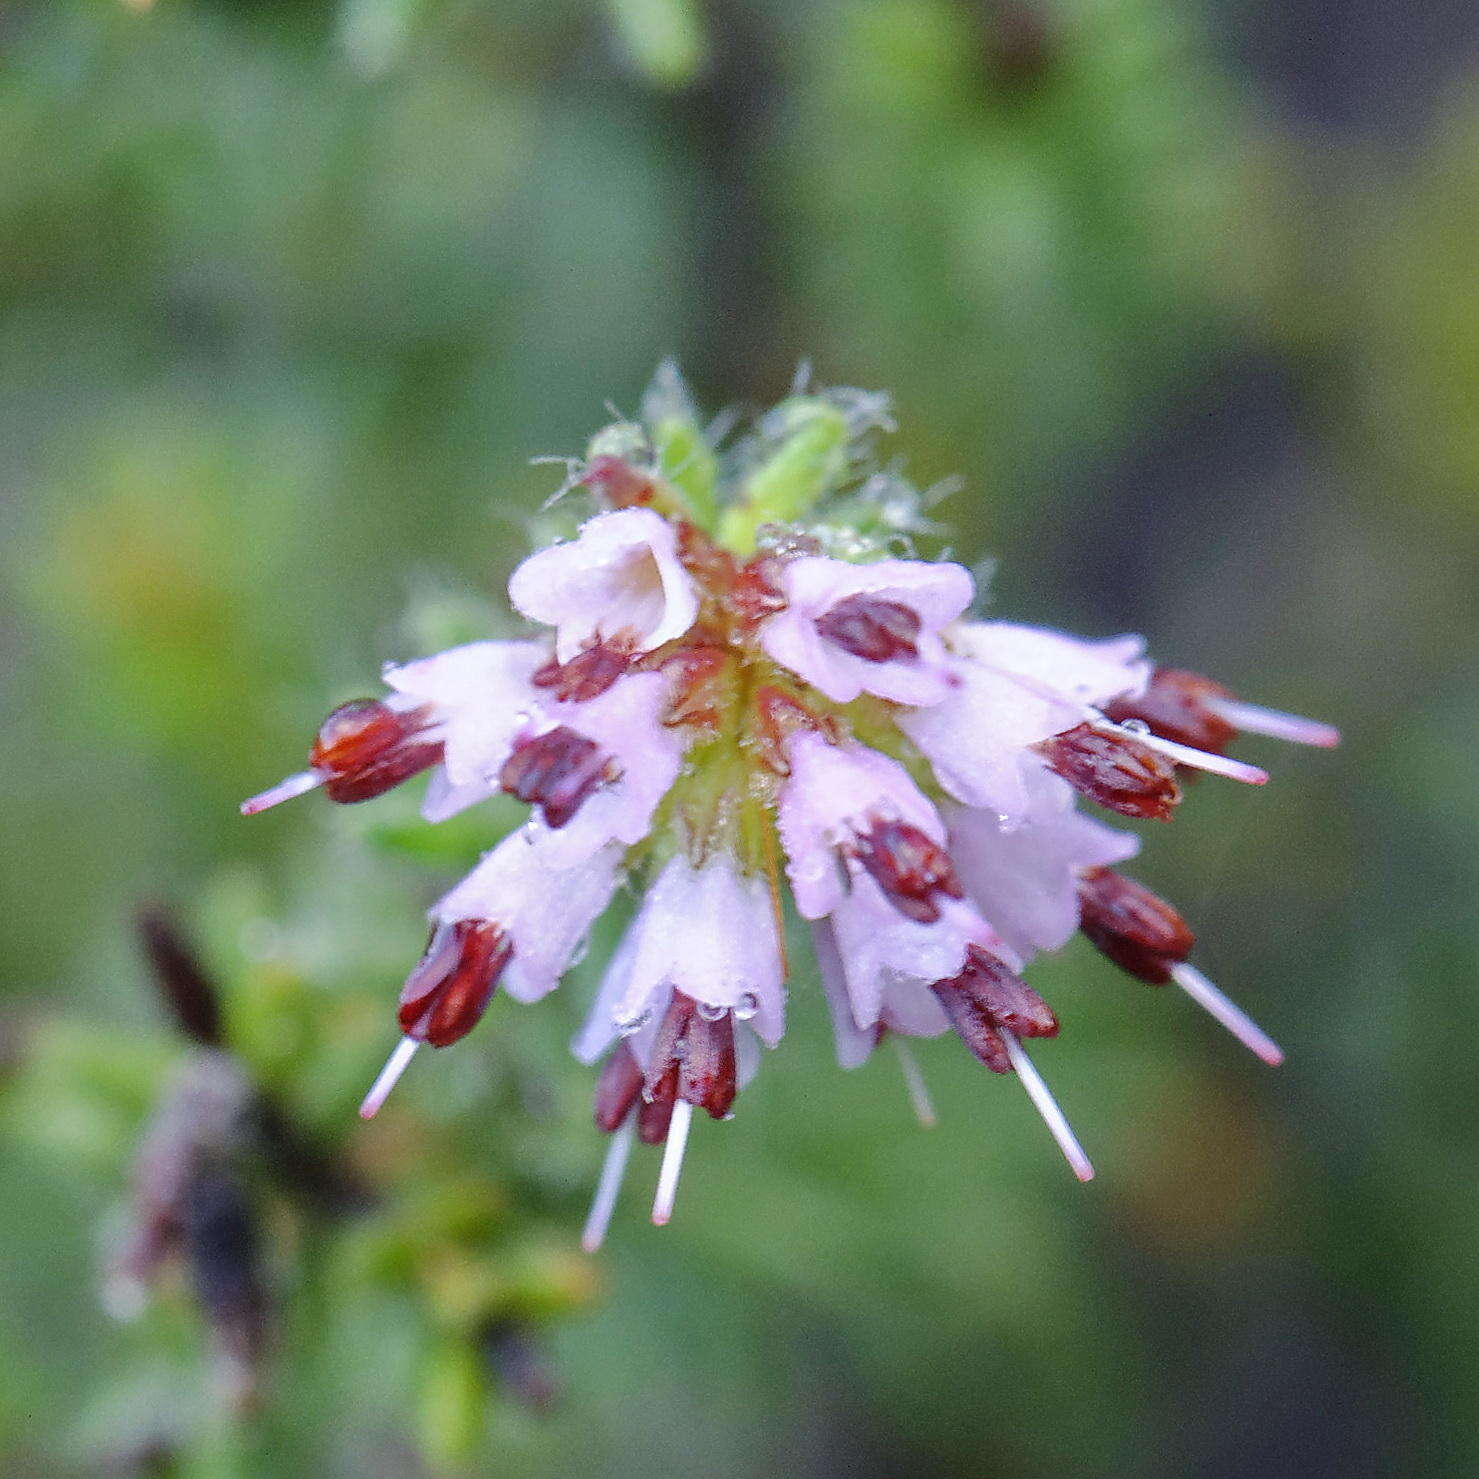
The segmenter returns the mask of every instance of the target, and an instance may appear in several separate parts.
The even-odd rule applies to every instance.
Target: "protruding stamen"
[[[1332,726],[1306,718],[1228,698],[1217,697],[1208,701],[1208,707],[1237,729],[1314,747],[1332,748],[1340,744],[1340,732]]]
[[[595,1253],[604,1241],[624,1178],[635,1133],[635,1121],[631,1116],[611,1135],[589,1214],[581,1238],[581,1248],[588,1253]]]
[[[654,1201],[651,1220],[655,1226],[665,1226],[671,1218],[693,1112],[692,1105],[680,1098],[674,1104]]]
[[[290,776],[272,787],[240,803],[240,813],[244,816],[254,815],[304,794],[324,784],[327,776],[315,770],[307,770]]]
[[[329,714],[320,726],[309,759],[313,770],[324,775],[326,794],[337,803],[353,803],[373,799],[441,761],[444,749],[440,740],[426,737],[432,714],[426,707],[407,709],[378,699],[361,699],[344,704]]]
[[[911,1106],[921,1127],[932,1128],[937,1124],[937,1118],[927,1084],[914,1054],[902,1037],[894,1034],[892,1039]]]
[[[957,976],[932,983],[931,987],[959,1037],[978,1060],[991,1071],[1004,1074],[1013,1066],[1003,1044],[1007,1030],[1026,1036],[1043,1037],[1056,1036],[1060,1028],[1056,1018],[1041,997],[999,959],[975,943],[968,947],[965,969]]]
[[[1190,953],[1196,938],[1186,922],[1172,906],[1139,883],[1104,867],[1090,867],[1081,872],[1078,882],[1081,930],[1099,951],[1126,972],[1151,985],[1164,985],[1171,977],[1171,967]]]
[[[411,1060],[420,1044],[415,1038],[403,1037],[391,1054],[359,1108],[359,1117],[368,1120],[375,1116]]]
[[[1168,822],[1181,797],[1174,768],[1153,746],[1153,736],[1105,724],[1084,723],[1057,734],[1033,747],[1049,768],[1095,802],[1123,815]]]
[[[486,1010],[498,980],[513,953],[512,943],[500,926],[491,921],[464,919],[438,924],[421,960],[408,976],[400,996],[398,1019],[403,1032],[435,1047],[447,1047],[471,1031]]]
[[[1157,735],[1201,750],[1223,753],[1236,734],[1235,726],[1217,713],[1209,700],[1230,697],[1225,688],[1203,675],[1185,669],[1156,668],[1147,686],[1139,694],[1112,699],[1104,707],[1104,714],[1118,723],[1136,719]]]
[[[608,1134],[614,1132],[627,1120],[643,1089],[644,1077],[643,1071],[625,1041],[619,1041],[603,1066],[597,1081],[594,1098],[594,1119],[597,1127]]]
[[[1171,977],[1188,995],[1264,1062],[1272,1066],[1279,1066],[1285,1058],[1282,1049],[1244,1012],[1238,1007],[1201,972],[1189,963],[1182,962],[1172,966]]]
[[[1242,783],[1261,786],[1267,783],[1269,776],[1263,769],[1231,758],[1186,746],[1151,733],[1106,723],[1102,728],[1159,752],[1177,764],[1219,775]]]
[[[1094,1178],[1094,1169],[1052,1093],[1014,1034],[1004,1028],[998,1029],[1012,1065],[1033,1103],[1079,1181],[1088,1182]]]
[[[643,1093],[646,1104],[655,1106],[674,1097],[706,1110],[714,1119],[727,1117],[738,1089],[732,1012],[701,1006],[682,992],[674,991],[651,1048]],[[640,1127],[645,1141],[649,1142],[655,1123],[645,1119]]]

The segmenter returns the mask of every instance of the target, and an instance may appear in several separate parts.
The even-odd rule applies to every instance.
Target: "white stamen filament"
[[[611,1135],[589,1214],[582,1233],[581,1246],[586,1253],[595,1253],[603,1244],[625,1175],[635,1132],[635,1114],[631,1112],[623,1124]]]
[[[1097,727],[1135,741],[1161,753],[1179,764],[1198,769],[1247,784],[1262,786],[1269,781],[1268,773],[1261,768],[1224,756],[1201,750],[1160,737],[1146,730],[1119,725],[1108,721],[1096,721]]]
[[[1016,1074],[1079,1181],[1088,1183],[1095,1175],[1092,1165],[1048,1087],[1014,1034],[1003,1028],[997,1028]]]
[[[309,770],[291,775],[273,787],[240,803],[240,813],[245,816],[253,815],[301,795],[323,784],[327,776],[317,771]]]
[[[665,1146],[651,1218],[654,1225],[665,1226],[671,1218],[692,1117],[692,1106],[688,1101],[680,1099],[675,1102]]]
[[[1115,723],[1091,705],[1083,705],[1080,710],[1085,720],[1098,729],[1138,741],[1183,765],[1226,777],[1246,784],[1265,785],[1269,779],[1267,772],[1258,767],[1162,738],[1140,725],[1128,726]],[[1064,695],[1027,676],[987,664],[999,674],[1016,682],[1025,689],[1051,702],[1066,703]]]
[[[1171,973],[1174,980],[1188,995],[1264,1062],[1273,1067],[1281,1064],[1284,1057],[1282,1049],[1244,1012],[1238,1007],[1194,966],[1184,962],[1174,966]]]
[[[913,1052],[901,1037],[894,1035],[892,1039],[899,1062],[909,1100],[919,1124],[924,1128],[933,1128],[938,1122],[926,1082]]]
[[[1293,743],[1331,749],[1340,743],[1340,732],[1332,726],[1299,716],[1231,699],[1214,698],[1207,700],[1207,707],[1220,717],[1240,730],[1285,740]]]
[[[391,1054],[359,1108],[359,1114],[362,1119],[369,1120],[378,1112],[420,1045],[418,1040],[404,1036]]]

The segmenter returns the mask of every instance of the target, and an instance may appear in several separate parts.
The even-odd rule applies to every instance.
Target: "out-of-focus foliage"
[[[1264,21],[1172,0],[345,0],[345,4],[50,0],[0,15],[0,698],[5,713],[0,1208],[0,1467],[8,1474],[397,1475],[412,1473],[1309,1476],[1471,1472],[1479,1463],[1479,1309],[1471,1273],[1479,1117],[1469,1090],[1479,954],[1479,644],[1473,592],[1479,545],[1479,298],[1474,283],[1479,73],[1456,47],[1442,96],[1414,99],[1402,138],[1319,132],[1235,58]],[[550,1012],[499,1004],[469,1042],[417,1064],[382,1121],[362,1128],[352,1108],[393,1037],[391,1004],[430,898],[507,818],[412,828],[413,797],[240,820],[235,802],[293,766],[323,711],[372,685],[380,663],[491,629],[494,595],[560,472],[529,457],[578,451],[609,400],[629,412],[664,354],[680,358],[708,401],[777,399],[805,356],[827,380],[893,390],[916,480],[965,479],[935,510],[962,558],[1001,557],[995,610],[1092,632],[1144,629],[1162,658],[1213,671],[1241,693],[1340,722],[1349,744],[1334,758],[1247,751],[1277,773],[1260,795],[1201,784],[1142,871],[1197,922],[1208,964],[1291,1050],[1269,1076],[1171,998],[1127,985],[1077,947],[1035,975],[1067,1023],[1044,1063],[1101,1170],[1087,1191],[1070,1183],[1024,1102],[944,1046],[924,1055],[943,1124],[919,1132],[884,1061],[847,1076],[832,1068],[823,1010],[799,981],[791,1031],[731,1123],[696,1138],[676,1223],[662,1235],[620,1213],[607,1254],[582,1265],[574,1241],[601,1150],[588,1126],[588,1078],[563,1052],[590,985],[579,973]],[[260,1415],[234,1422],[208,1396],[207,1343],[186,1280],[120,1328],[94,1298],[139,1138],[190,1058],[159,1015],[129,922],[145,900],[177,901],[221,982],[235,1060],[304,1135],[377,1192],[372,1213],[325,1220],[250,1169],[277,1329]],[[1342,46],[1345,9],[1311,7],[1310,33]]]

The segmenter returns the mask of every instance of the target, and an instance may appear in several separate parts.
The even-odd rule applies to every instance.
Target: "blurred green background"
[[[0,1066],[0,1468],[5,1474],[486,1475],[1345,1476],[1479,1473],[1479,1114],[1473,1072],[1479,969],[1479,19],[1466,0],[1226,0],[499,0],[14,1],[0,13],[0,688],[4,721]],[[962,559],[996,558],[992,610],[1096,634],[1143,630],[1162,660],[1212,672],[1244,696],[1338,722],[1348,741],[1335,755],[1242,744],[1276,779],[1263,793],[1204,782],[1136,870],[1192,916],[1206,966],[1290,1051],[1273,1075],[1181,1001],[1128,983],[1080,943],[1033,973],[1068,1027],[1039,1057],[1101,1172],[1077,1188],[1019,1093],[942,1040],[922,1052],[943,1122],[921,1133],[888,1061],[836,1072],[820,1003],[798,989],[790,1032],[727,1126],[697,1131],[674,1226],[659,1235],[641,1217],[649,1156],[594,1268],[573,1247],[602,1147],[588,1125],[588,1075],[562,1056],[587,980],[533,1013],[502,1003],[467,1045],[416,1067],[383,1120],[364,1129],[351,1110],[391,1038],[390,998],[421,943],[420,911],[479,837],[475,821],[424,858],[406,797],[343,812],[309,802],[248,824],[235,803],[294,766],[327,707],[373,686],[380,665],[478,627],[559,473],[531,456],[578,452],[611,403],[630,412],[663,355],[676,354],[709,408],[777,400],[802,358],[826,381],[892,390],[911,473],[965,481],[938,510]],[[323,1229],[267,1193],[267,1272],[280,1312],[262,1416],[234,1429],[214,1407],[186,1284],[133,1327],[110,1321],[94,1294],[142,1125],[181,1057],[137,954],[130,918],[146,899],[175,904],[222,982],[233,1045],[291,1115],[392,1200],[369,1224]],[[469,1361],[468,1320],[511,1310],[559,1389],[549,1402],[517,1354]]]

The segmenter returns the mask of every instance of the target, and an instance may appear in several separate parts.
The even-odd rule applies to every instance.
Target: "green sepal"
[[[726,512],[720,524],[720,541],[739,555],[753,554],[758,528],[767,523],[788,524],[805,515],[819,499],[839,486],[848,472],[849,421],[842,410],[821,397],[794,397],[780,404],[769,418],[778,429],[777,446],[752,469],[742,484],[740,501]]]

